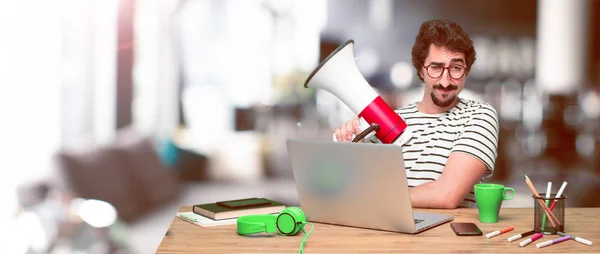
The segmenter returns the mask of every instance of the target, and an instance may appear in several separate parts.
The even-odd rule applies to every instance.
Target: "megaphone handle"
[[[379,126],[376,124],[372,124],[372,125],[368,127],[368,128],[364,130],[355,137],[352,141],[353,142],[357,142],[361,140],[365,137],[370,133],[373,131],[377,131],[379,130]]]
[[[332,136],[332,140],[335,142],[339,142],[336,137],[335,133],[333,133]],[[354,137],[354,134],[353,135]]]

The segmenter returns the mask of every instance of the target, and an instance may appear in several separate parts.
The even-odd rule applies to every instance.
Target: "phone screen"
[[[229,208],[235,209],[240,208],[254,207],[259,206],[263,206],[270,205],[272,202],[268,200],[263,198],[249,198],[251,199],[230,200],[232,201],[217,202],[217,205],[222,206]]]
[[[482,235],[482,231],[478,228],[476,224],[472,223],[451,223],[451,226],[452,230],[457,234],[455,235],[463,236],[467,236],[472,235],[470,236],[477,235]]]

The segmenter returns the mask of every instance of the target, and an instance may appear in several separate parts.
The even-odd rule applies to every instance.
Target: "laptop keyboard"
[[[425,220],[418,219],[414,219],[414,223],[417,224],[422,222]]]

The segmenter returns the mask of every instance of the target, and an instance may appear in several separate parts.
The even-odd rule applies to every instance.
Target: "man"
[[[464,99],[458,97],[464,86],[464,82],[475,60],[475,52],[472,41],[459,25],[447,20],[432,20],[422,24],[412,49],[412,61],[419,78],[424,84],[424,92],[422,100],[395,110],[407,123],[414,135],[402,148],[413,207],[452,209],[458,207],[475,207],[473,186],[484,178],[492,175],[497,154],[498,134],[499,124],[496,110],[488,104]],[[359,119],[355,118],[334,130],[337,141],[351,141],[353,137],[361,132]],[[362,142],[379,142],[373,134]]]

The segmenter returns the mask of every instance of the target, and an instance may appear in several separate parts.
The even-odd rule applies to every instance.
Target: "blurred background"
[[[394,108],[422,99],[422,87],[411,64],[410,51],[421,22],[444,17],[459,23],[473,38],[478,56],[461,96],[490,103],[500,112],[499,152],[493,177],[485,181],[515,187],[517,195],[502,207],[534,207],[523,175],[528,175],[539,192],[544,192],[549,181],[554,194],[565,180],[569,183],[564,193],[569,207],[600,207],[593,194],[600,190],[600,1],[596,0],[418,0],[143,0],[1,0],[0,5],[0,94],[1,130],[0,224],[6,227],[0,237],[12,240],[0,247],[0,253],[154,253],[180,206],[247,197],[268,197],[294,206],[298,204],[285,141],[289,139],[331,139],[332,130],[355,115],[339,99],[325,91],[303,88],[304,81],[321,60],[347,40],[354,40],[356,63],[366,80]]]

